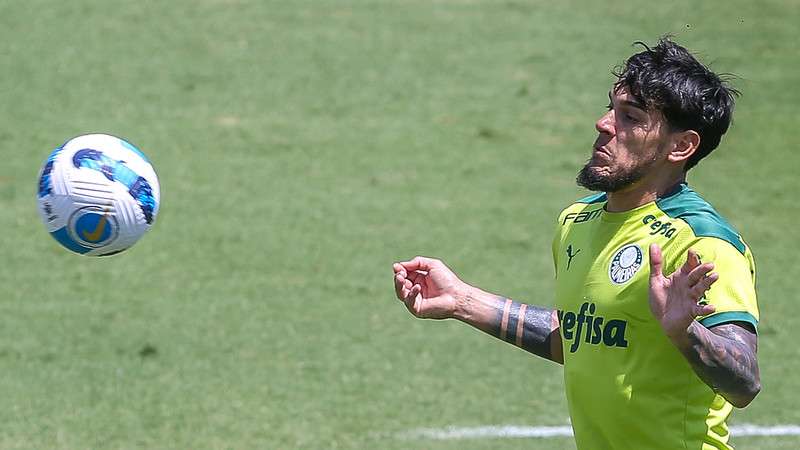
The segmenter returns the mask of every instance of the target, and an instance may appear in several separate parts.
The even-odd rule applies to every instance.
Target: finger
[[[402,274],[397,274],[394,279],[395,290],[397,298],[403,300],[407,292],[404,292],[405,283],[406,279]]]
[[[706,316],[715,312],[716,308],[712,305],[708,304],[696,304],[693,308],[692,312],[694,316]]]
[[[427,274],[427,272],[416,270],[418,271],[414,271],[407,274],[407,278],[413,282],[416,283],[421,283],[423,279]]]
[[[394,263],[393,266],[393,270],[395,274],[401,273],[405,275],[406,273],[406,271],[404,267],[399,263]]]
[[[403,300],[407,296],[409,291],[413,285],[411,281],[404,277],[399,273],[395,278],[395,287],[396,293],[399,299]]]
[[[406,301],[411,301],[413,302],[420,293],[421,291],[421,286],[417,284],[414,284],[408,289],[408,293],[406,297]]]
[[[687,279],[690,287],[693,286],[702,280],[708,273],[712,271],[714,267],[714,263],[706,263],[701,265],[694,268],[688,275]]]
[[[692,298],[699,299],[703,297],[703,296],[718,279],[719,277],[717,273],[712,273],[701,280],[694,286],[690,289],[690,294]]]
[[[700,264],[700,260],[697,254],[697,252],[690,248],[687,253],[687,257],[686,262],[682,265],[681,269],[682,273],[687,274],[693,270]]]
[[[413,285],[411,289],[408,290],[408,294],[406,296],[403,300],[407,308],[412,312],[416,314],[416,304],[417,298],[421,291],[421,287],[418,285]]]
[[[661,250],[658,244],[654,243],[650,245],[649,253],[650,263],[650,278],[659,278],[663,276],[663,269],[662,262],[663,260]]]

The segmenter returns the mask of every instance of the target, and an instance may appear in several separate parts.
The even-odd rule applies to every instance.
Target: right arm
[[[563,358],[557,313],[555,310],[516,302],[510,299],[490,294],[470,286],[468,290],[456,303],[454,318],[543,358],[563,364]]]
[[[563,363],[563,358],[557,313],[555,310],[536,306],[518,303],[503,297],[488,293],[463,282],[439,260],[417,257],[410,261],[394,264],[396,295],[415,317],[438,319],[455,318],[499,339],[506,341],[540,357],[559,363]]]

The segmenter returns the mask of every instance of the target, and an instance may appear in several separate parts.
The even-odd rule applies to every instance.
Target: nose
[[[609,109],[596,123],[596,130],[601,133],[612,135],[614,134],[614,111]]]

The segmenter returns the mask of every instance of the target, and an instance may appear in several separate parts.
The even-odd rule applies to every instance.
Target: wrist
[[[455,290],[453,296],[455,300],[454,303],[454,308],[452,318],[465,322],[469,322],[469,318],[473,316],[474,303],[476,298],[475,291],[477,289],[464,283],[462,286]]]
[[[688,349],[691,345],[690,336],[692,332],[692,327],[700,324],[693,319],[687,323],[669,330],[664,330],[668,338],[677,349],[682,351]]]

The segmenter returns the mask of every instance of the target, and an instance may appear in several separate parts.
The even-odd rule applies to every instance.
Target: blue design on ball
[[[151,224],[153,219],[153,214],[155,210],[156,206],[155,198],[154,198],[151,185],[142,177],[138,177],[132,186],[129,186],[129,192],[138,202],[145,216],[147,224]]]
[[[46,162],[39,180],[38,189],[38,195],[40,198],[52,193],[51,175],[55,159],[58,154],[62,149],[60,146],[51,153]]]
[[[149,163],[151,163],[150,162],[143,152],[137,148],[137,147],[121,138],[120,142],[123,146],[139,155],[142,159]]]
[[[66,227],[62,227],[50,233],[61,245],[72,251],[80,254],[84,254],[88,252],[93,249],[81,245],[70,237]]]
[[[140,176],[127,166],[124,161],[120,161],[110,158],[98,150],[86,148],[77,151],[73,156],[72,160],[75,167],[79,168],[83,167],[99,171],[109,180],[119,182],[126,186],[130,195],[137,201],[145,217],[147,224],[151,224],[153,220],[153,216],[156,206],[150,183],[144,178]]]

